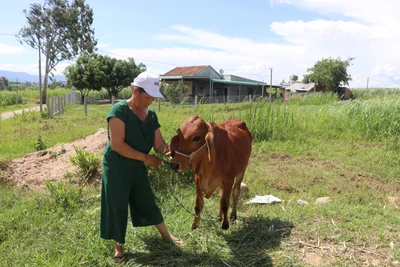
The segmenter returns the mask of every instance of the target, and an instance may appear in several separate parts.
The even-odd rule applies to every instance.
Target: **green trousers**
[[[132,223],[133,227],[155,225],[162,223],[164,220],[155,199],[148,177],[148,172],[146,167],[143,163],[127,164],[120,163],[117,161],[109,162],[103,161],[102,185],[101,206],[100,237],[106,239],[112,239],[120,243],[125,243],[125,239],[128,217],[128,204],[130,209]]]

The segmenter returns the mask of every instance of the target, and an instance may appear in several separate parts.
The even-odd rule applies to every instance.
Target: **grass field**
[[[246,121],[254,137],[252,154],[244,181],[249,187],[249,192],[240,199],[238,209],[238,220],[226,231],[220,229],[216,216],[218,205],[217,192],[206,201],[200,228],[192,231],[191,227],[195,189],[189,172],[176,174],[165,166],[150,170],[152,185],[169,230],[186,241],[183,246],[175,246],[161,241],[154,227],[138,228],[128,227],[126,247],[130,266],[400,266],[400,146],[399,142],[400,122],[400,95],[395,91],[389,94],[384,90],[378,93],[371,89],[368,93],[356,92],[359,96],[355,101],[337,101],[333,96],[316,94],[284,103],[257,102],[240,104],[215,104],[201,105],[196,109],[189,106],[175,106],[164,103],[158,113],[164,136],[168,141],[182,122],[192,115],[199,115],[207,121],[219,122],[232,117],[238,117]],[[99,238],[100,187],[86,186],[80,194],[78,185],[67,180],[54,186],[70,201],[61,206],[49,190],[36,191],[2,185],[0,190],[0,266],[112,266],[113,244]],[[37,112],[29,112],[0,122],[0,163],[33,151],[32,143],[40,136],[49,147],[59,142],[69,142],[79,137],[88,135],[105,126],[105,117],[110,105],[92,105],[88,111],[88,116],[84,116],[82,106],[72,104],[61,114],[49,119],[42,119]],[[268,195],[269,193],[283,200],[281,204],[266,205],[246,204],[254,195]],[[324,204],[316,204],[316,198],[329,197],[330,201]],[[297,205],[298,199],[306,200],[309,205]],[[0,178],[8,174],[3,171]]]

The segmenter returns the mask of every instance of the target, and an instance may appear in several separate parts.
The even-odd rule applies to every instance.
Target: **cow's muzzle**
[[[170,163],[169,165],[172,170],[177,171],[178,171],[179,167],[179,163]]]

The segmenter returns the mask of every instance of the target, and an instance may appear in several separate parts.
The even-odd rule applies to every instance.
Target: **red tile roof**
[[[181,67],[177,67],[164,74],[163,76],[193,76],[197,74],[198,72],[207,67],[207,65],[203,65],[201,66],[191,66]]]

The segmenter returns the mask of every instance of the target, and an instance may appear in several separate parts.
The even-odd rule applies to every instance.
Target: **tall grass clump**
[[[398,128],[396,124],[400,123],[400,99],[398,98],[384,101],[371,101],[355,102],[350,105],[346,115],[350,121],[350,129],[353,134],[368,140],[376,140],[380,141],[386,139],[394,137],[398,132]]]
[[[61,180],[54,183],[46,179],[44,182],[47,188],[50,193],[50,195],[54,202],[54,206],[64,209],[73,208],[78,206],[81,201],[84,186],[82,185],[79,186],[73,183],[72,180],[65,181]]]
[[[383,99],[400,97],[400,88],[369,88],[368,90],[364,88],[354,88],[356,89],[351,89],[357,100],[358,99]]]
[[[0,105],[1,107],[18,104],[22,104],[23,102],[23,98],[20,94],[16,95],[18,94],[14,91],[6,91],[0,93]]]
[[[338,99],[338,95],[334,93],[326,93],[319,92],[315,93],[308,93],[304,95],[300,96],[294,96],[289,99],[288,102],[291,105],[304,105],[302,106],[309,105],[319,105],[330,104],[334,103],[339,100]]]
[[[79,168],[79,172],[81,176],[80,180],[78,181],[82,184],[85,184],[97,171],[100,165],[101,157],[100,155],[95,155],[97,154],[87,151],[86,151],[75,146],[73,146],[75,151],[77,155],[75,156],[70,156],[69,159],[71,163],[75,166]]]
[[[240,116],[246,123],[253,136],[254,142],[267,141],[272,139],[277,140],[287,140],[292,136],[293,132],[297,127],[294,123],[294,113],[289,110],[287,105],[274,105],[268,104],[263,101],[258,101],[252,103],[247,110],[243,111]]]

